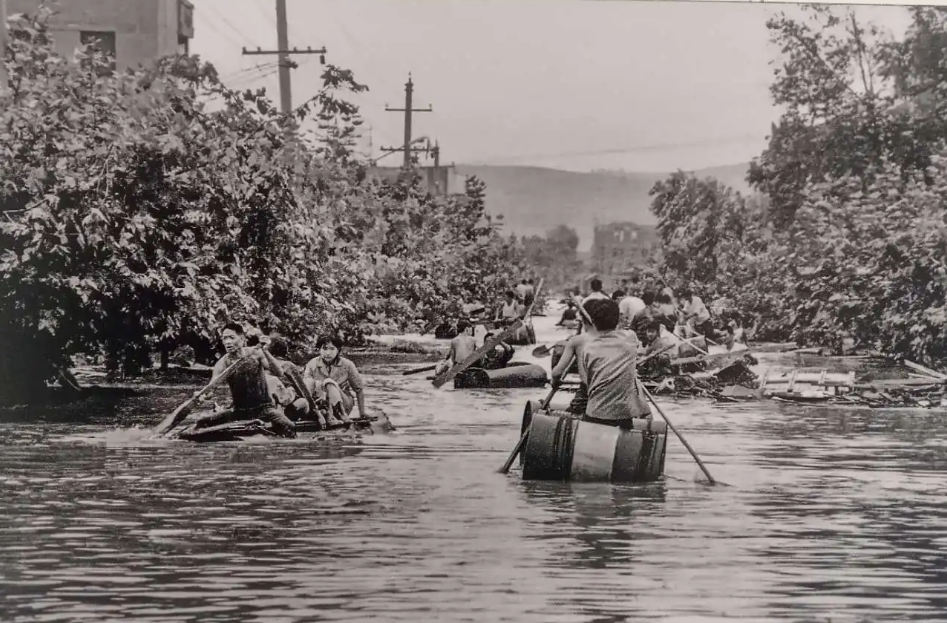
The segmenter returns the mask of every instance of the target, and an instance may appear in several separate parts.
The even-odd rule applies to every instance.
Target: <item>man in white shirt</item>
[[[622,319],[621,328],[626,330],[631,328],[631,324],[634,318],[640,311],[644,309],[646,305],[642,299],[634,295],[628,294],[619,301],[619,307]]]
[[[710,320],[710,313],[700,297],[693,294],[689,289],[684,289],[681,294],[681,300],[686,304],[684,310],[684,322],[690,321],[695,331],[700,334],[713,339],[715,332],[712,324]]]
[[[582,300],[582,304],[588,301],[598,299],[604,299],[608,300],[609,298],[602,290],[602,281],[596,277],[590,281],[591,294],[586,297]]]

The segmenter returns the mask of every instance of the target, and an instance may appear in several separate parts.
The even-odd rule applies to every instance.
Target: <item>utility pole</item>
[[[404,112],[404,145],[400,148],[381,148],[385,151],[391,152],[400,151],[404,151],[404,168],[411,168],[412,122],[412,113],[417,112],[434,112],[431,105],[425,109],[412,109],[413,93],[413,84],[410,72],[408,81],[405,85],[405,106],[403,109],[391,108],[386,105],[386,112]]]
[[[258,47],[254,52],[244,47],[242,51],[243,55],[278,55],[278,62],[281,104],[282,113],[289,116],[292,112],[290,69],[298,67],[296,63],[290,60],[289,56],[295,54],[320,54],[320,64],[325,64],[325,55],[327,51],[325,47],[314,49],[307,47],[304,51],[296,48],[289,49],[288,36],[288,22],[286,4],[286,0],[276,0],[278,50],[262,50]]]
[[[8,78],[4,61],[6,56],[7,36],[7,4],[6,0],[0,0],[0,95],[5,94],[8,89]]]

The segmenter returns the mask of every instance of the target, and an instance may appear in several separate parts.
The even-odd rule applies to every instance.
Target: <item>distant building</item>
[[[623,222],[595,226],[590,265],[594,272],[600,275],[604,281],[626,275],[635,267],[644,264],[660,250],[660,242],[656,229],[630,222]]]
[[[68,57],[79,47],[91,42],[114,57],[116,68],[120,70],[149,64],[160,57],[189,52],[189,42],[193,37],[193,4],[187,0],[59,0],[46,4],[55,12],[48,23],[58,51]],[[7,0],[7,16],[19,13],[33,13],[42,4],[41,0]]]
[[[440,166],[435,169],[434,167],[421,167],[417,169],[431,194],[438,196],[464,191],[465,176],[458,174],[453,166]],[[371,167],[368,173],[370,177],[392,180],[396,180],[403,170],[399,167]]]

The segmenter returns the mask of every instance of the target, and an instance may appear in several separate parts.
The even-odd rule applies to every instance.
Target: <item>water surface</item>
[[[724,486],[710,487],[679,441],[670,440],[664,481],[647,485],[522,483],[517,466],[508,476],[495,473],[517,440],[523,404],[547,390],[434,390],[427,380],[380,367],[368,371],[370,406],[383,407],[398,428],[397,434],[323,444],[308,438],[212,445],[148,440],[146,433],[189,390],[185,388],[132,397],[72,421],[0,416],[0,621],[298,622],[335,620],[589,622],[637,620],[708,621],[736,618],[751,621],[912,621],[944,619],[947,608],[947,518],[943,482],[947,453],[947,413],[806,407],[771,402],[715,405],[706,400],[661,401],[662,407]],[[764,364],[794,365],[791,359],[768,356]]]

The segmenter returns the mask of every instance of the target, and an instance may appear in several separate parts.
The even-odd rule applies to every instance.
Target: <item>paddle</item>
[[[402,375],[406,376],[420,373],[433,370],[437,368],[439,364],[431,365],[402,372]]]
[[[499,473],[504,474],[508,473],[513,463],[525,444],[529,434],[531,426],[528,426],[517,443],[512,452],[502,467],[500,468]],[[552,399],[560,386],[560,383],[554,382],[550,392],[540,406],[539,411],[543,411],[547,409]]]
[[[209,384],[202,389],[195,393],[153,429],[154,434],[162,435],[168,432],[186,418],[188,414],[198,402],[201,397],[217,387],[227,380],[235,370],[237,366],[253,355],[252,353],[245,355],[229,366],[218,376],[212,379]]]
[[[639,388],[646,396],[671,429],[679,439],[697,463],[712,485],[716,484],[715,480],[711,475],[699,457],[682,435],[674,426],[659,406],[650,392],[640,381],[636,379]]]
[[[523,325],[522,319],[517,319],[508,328],[501,333],[485,341],[482,346],[464,360],[456,364],[442,374],[435,377],[433,384],[435,388],[439,388],[460,373],[483,357],[488,352],[494,348],[504,340],[515,334]]]

